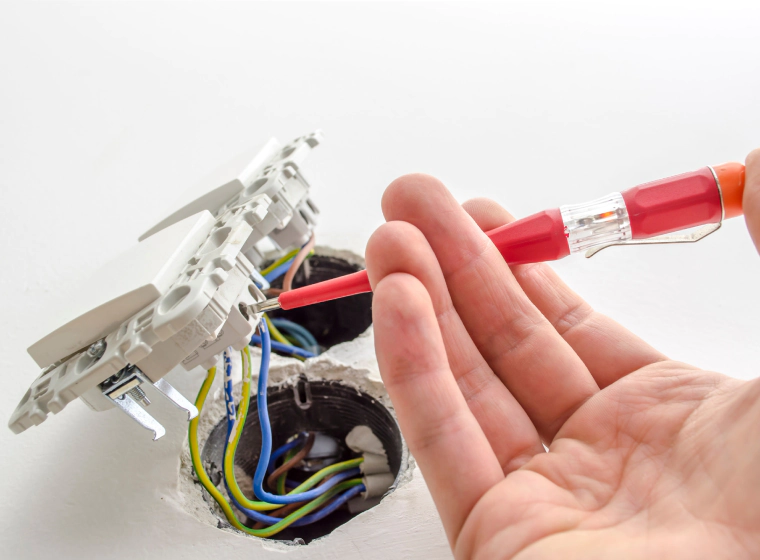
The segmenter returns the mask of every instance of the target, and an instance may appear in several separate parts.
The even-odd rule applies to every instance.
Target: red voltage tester
[[[594,201],[542,211],[500,227],[486,233],[509,265],[557,260],[574,253],[585,251],[587,258],[608,246],[628,244],[673,243],[695,242],[719,229],[723,220],[741,215],[745,173],[744,165],[737,163],[726,163],[640,185],[622,192],[616,192]],[[278,297],[251,306],[256,313],[282,308],[286,310],[371,291],[367,271],[362,271],[285,292]],[[699,228],[687,233],[669,235],[691,228]]]

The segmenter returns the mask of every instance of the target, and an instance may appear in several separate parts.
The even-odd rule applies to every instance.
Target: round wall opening
[[[340,343],[352,340],[364,332],[372,324],[372,293],[365,293],[353,296],[286,311],[281,310],[269,313],[270,317],[288,319],[304,327],[313,334],[319,344],[325,349]],[[352,273],[364,269],[361,265],[338,256],[323,254],[318,251],[312,257],[306,260],[294,276],[293,289]],[[282,288],[282,277],[272,283],[272,288]]]
[[[280,448],[293,436],[300,433],[313,432],[331,447],[327,459],[313,459],[302,463],[287,474],[297,482],[305,480],[317,469],[329,464],[354,458],[358,455],[345,444],[346,436],[357,426],[368,426],[380,441],[386,453],[393,478],[397,482],[407,460],[401,435],[394,417],[380,401],[354,387],[338,381],[308,380],[302,376],[268,389],[268,400],[274,450]],[[376,504],[379,500],[368,500],[363,504],[361,496],[318,521],[301,527],[289,527],[271,538],[275,540],[305,543],[328,534],[365,509]],[[255,395],[250,400],[250,408],[235,458],[236,471],[241,488],[250,487],[250,481],[255,471],[260,451],[261,435]],[[221,481],[222,473],[221,466],[227,430],[224,417],[212,430],[203,445],[201,459],[215,485]],[[220,523],[227,527],[227,520],[220,519]],[[254,523],[249,520],[246,525],[253,528]],[[211,499],[203,493],[206,501],[211,503]]]

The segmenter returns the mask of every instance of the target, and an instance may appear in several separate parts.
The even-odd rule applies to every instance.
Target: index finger
[[[550,440],[571,414],[599,389],[585,365],[523,292],[503,258],[494,245],[444,186],[435,178],[418,174],[398,178],[387,188],[381,203],[386,220],[399,220],[412,223],[424,234],[437,257],[455,307],[480,352],[530,417],[542,437]]]
[[[515,277],[525,293],[584,362],[601,389],[622,377],[649,364],[668,358],[618,323],[605,315],[597,312],[576,293],[567,286],[551,267],[543,263],[511,266]],[[463,207],[483,230],[487,231],[514,221],[510,213],[492,200],[480,198],[464,202]]]
[[[379,368],[386,388],[395,408],[400,426],[412,454],[419,464],[453,548],[463,524],[473,507],[485,492],[504,478],[501,467],[487,439],[469,408],[450,370],[440,330],[430,296],[421,282],[409,273],[392,273],[379,280],[375,286],[372,306],[375,343]]]

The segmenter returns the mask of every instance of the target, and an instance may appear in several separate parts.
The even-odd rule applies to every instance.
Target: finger
[[[655,362],[665,360],[665,356],[610,318],[597,312],[563,282],[550,266],[541,263],[511,267],[514,275],[525,293],[584,362],[599,387],[605,387],[631,372]],[[467,201],[462,205],[483,231],[488,231],[515,220],[510,213],[492,200],[480,198]]]
[[[410,274],[418,279],[425,287],[430,296],[441,333],[450,369],[469,408],[480,425],[505,473],[517,469],[534,455],[544,451],[537,432],[530,419],[513,396],[491,369],[471,339],[454,307],[438,262],[428,242],[419,230],[407,222],[388,222],[380,227],[371,237],[366,250],[367,269],[373,286],[387,275],[399,272]]]
[[[524,294],[499,252],[443,185],[434,178],[422,175],[411,175],[395,180],[383,195],[383,210],[387,220],[402,220],[413,224],[425,235],[439,262],[455,307],[471,337],[482,355],[528,414],[542,436],[550,440],[569,415],[599,389],[581,360]]]
[[[748,229],[758,251],[760,253],[760,149],[756,149],[747,156],[745,163],[745,187],[743,197],[743,210]]]
[[[373,318],[376,352],[381,374],[397,415],[400,426],[411,452],[419,464],[453,547],[464,522],[472,508],[487,490],[504,479],[501,468],[482,430],[469,410],[448,366],[446,354],[430,297],[422,284],[413,276],[402,273],[393,273],[380,280],[375,286],[373,300]]]

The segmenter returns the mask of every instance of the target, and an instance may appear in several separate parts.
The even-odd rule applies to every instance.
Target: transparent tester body
[[[564,225],[569,248],[571,254],[582,252],[601,246],[629,241],[632,237],[631,227],[629,217],[623,197],[620,193],[616,192],[586,203],[562,206],[560,210]]]

